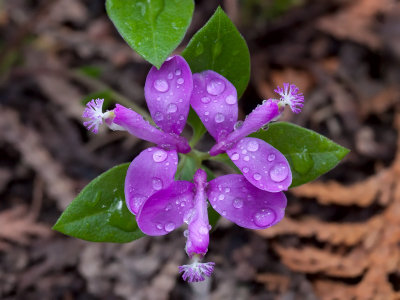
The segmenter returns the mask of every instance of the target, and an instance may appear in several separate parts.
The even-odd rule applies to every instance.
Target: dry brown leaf
[[[265,285],[267,290],[279,292],[281,294],[285,293],[288,289],[289,288],[290,280],[288,276],[277,274],[267,273],[263,273],[265,274],[258,274],[256,277],[256,281]]]
[[[9,246],[5,241],[11,242],[17,243],[23,245],[28,244],[33,236],[41,238],[49,237],[51,235],[51,231],[48,226],[35,222],[33,218],[28,214],[26,206],[16,206],[16,207],[0,212],[0,239],[6,240],[0,242],[0,250],[5,250]]]

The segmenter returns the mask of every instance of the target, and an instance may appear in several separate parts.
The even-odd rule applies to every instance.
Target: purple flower
[[[183,233],[187,237],[186,248],[187,255],[195,261],[191,264],[182,266],[179,268],[183,275],[183,279],[192,282],[204,280],[206,276],[210,276],[214,267],[213,262],[203,263],[199,262],[208,251],[210,225],[208,220],[207,203],[207,197],[213,208],[224,217],[242,227],[253,229],[264,229],[276,224],[283,218],[286,205],[286,197],[282,192],[272,193],[258,189],[248,182],[242,175],[236,174],[227,175],[216,178],[207,183],[205,170],[199,169],[194,176],[194,183],[186,181],[174,181],[169,185],[156,192],[143,202],[136,217],[138,226],[145,234],[153,236],[165,235],[181,226],[184,222],[188,224],[188,229]],[[145,166],[150,169],[156,166],[157,161]]]
[[[208,152],[213,156],[226,152],[235,165],[240,169],[248,181],[261,190],[272,192],[278,192],[286,189],[291,185],[292,176],[289,164],[285,157],[276,149],[264,141],[256,138],[246,137],[250,134],[257,131],[271,121],[277,118],[281,113],[281,105],[289,104],[294,111],[298,112],[304,97],[298,93],[298,89],[292,84],[288,90],[288,84],[284,84],[285,90],[277,88],[282,97],[280,100],[274,99],[265,100],[248,115],[244,121],[237,122],[238,112],[236,88],[225,78],[212,70],[192,75],[194,87],[191,99],[191,104],[208,131],[218,143]]]
[[[191,150],[187,140],[183,137],[179,136],[185,127],[190,105],[190,98],[193,88],[192,73],[186,61],[181,56],[173,56],[164,62],[159,71],[153,66],[148,74],[145,85],[145,96],[150,113],[155,123],[159,128],[152,125],[139,114],[121,105],[117,104],[114,110],[102,112],[103,99],[89,101],[82,117],[91,119],[83,123],[86,127],[96,133],[103,120],[112,130],[125,130],[137,137],[155,143],[158,147],[152,147],[141,152],[132,162],[127,172],[125,184],[125,191],[127,206],[133,214],[137,214],[144,200],[157,191],[171,184],[174,179],[178,160],[177,152],[186,153]],[[148,168],[149,164],[153,168]]]

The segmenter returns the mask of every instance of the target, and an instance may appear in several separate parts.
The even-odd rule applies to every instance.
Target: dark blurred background
[[[316,181],[289,191],[286,217],[279,225],[263,231],[249,231],[221,220],[212,236],[207,259],[216,262],[216,271],[210,282],[193,288],[179,278],[177,266],[187,262],[182,232],[177,231],[165,237],[145,238],[123,245],[89,243],[54,232],[50,229],[64,208],[90,180],[114,165],[130,161],[148,144],[122,132],[103,130],[97,135],[89,134],[82,125],[82,100],[94,97],[118,98],[137,103],[145,108],[143,86],[150,65],[126,45],[106,15],[103,0],[0,0],[0,299],[327,299],[400,299],[400,136],[400,3],[394,0],[255,0],[197,1],[192,24],[177,54],[183,49],[190,38],[210,17],[218,5],[222,6],[237,26],[249,45],[252,65],[251,80],[240,104],[242,118],[264,99],[272,96],[274,87],[283,82],[292,82],[299,86],[306,96],[306,106],[300,115],[285,114],[284,119],[317,131],[352,151],[339,166]]]

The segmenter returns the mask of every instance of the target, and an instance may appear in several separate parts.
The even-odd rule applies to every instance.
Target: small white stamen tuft
[[[215,263],[213,262],[202,263],[198,262],[198,258],[195,258],[195,260],[192,264],[188,265],[179,266],[179,272],[182,273],[182,277],[185,281],[192,282],[197,282],[204,281],[206,277],[210,277],[212,274],[214,270]]]
[[[303,106],[304,98],[303,93],[299,93],[299,90],[296,85],[287,83],[283,83],[284,88],[282,88],[278,86],[274,91],[282,97],[279,100],[279,104],[285,105],[289,105],[291,109],[294,113],[300,113]]]

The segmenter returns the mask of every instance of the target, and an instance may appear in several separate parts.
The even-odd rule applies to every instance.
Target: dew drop
[[[239,209],[243,207],[243,200],[239,198],[235,198],[233,201],[233,203],[232,203],[234,207],[235,208]]]
[[[271,224],[275,221],[276,217],[274,211],[268,208],[264,209],[254,215],[254,222],[256,226],[261,227],[265,227]]]
[[[268,161],[272,162],[275,158],[275,154],[269,154],[268,157]]]
[[[201,100],[201,102],[205,104],[209,103],[211,99],[208,97],[202,97]]]
[[[272,167],[270,171],[270,176],[272,180],[276,182],[280,182],[286,179],[288,176],[289,171],[286,165],[282,163],[279,163]]]
[[[220,200],[224,200],[225,196],[222,194],[220,194],[218,198]]]
[[[231,189],[228,187],[226,188],[225,189],[225,193],[229,193]]]
[[[167,77],[168,79],[172,79],[173,78],[173,74],[171,73],[169,73]]]
[[[169,86],[166,80],[162,79],[157,79],[159,80],[154,81],[154,87],[157,91],[162,92],[166,92],[169,88]]]
[[[222,211],[222,215],[225,216],[226,216],[227,212],[226,214],[226,211]]]
[[[179,78],[177,81],[178,84],[183,84],[184,83],[184,79],[183,78]]]
[[[246,148],[245,150],[244,148],[242,151],[242,154],[246,154],[247,152]]]
[[[225,98],[225,102],[230,105],[232,105],[236,103],[236,97],[232,95],[230,95]]]
[[[175,228],[175,224],[171,222],[169,223],[167,223],[164,228],[166,230],[164,231],[170,232],[174,230]]]
[[[154,190],[161,190],[163,185],[161,179],[154,177],[152,180],[152,185]]]
[[[175,71],[175,75],[179,76],[180,74],[181,76],[181,70],[180,69],[176,69]]]
[[[242,169],[243,173],[248,173],[249,172],[249,168],[247,167],[245,167]]]
[[[238,130],[239,129],[243,126],[243,121],[237,121],[234,125],[234,130]]]
[[[204,115],[209,115],[209,112],[207,110],[205,113],[204,111]]]
[[[153,153],[153,160],[156,162],[162,162],[166,160],[167,156],[167,152],[163,150],[160,149]]]
[[[222,80],[218,79],[214,79],[207,83],[207,92],[212,95],[220,95],[225,89],[225,84]]]
[[[253,176],[254,180],[259,181],[262,177],[259,173],[255,173]]]
[[[231,158],[233,161],[237,161],[239,158],[240,157],[238,153],[234,153],[231,157]]]
[[[163,114],[160,112],[156,112],[154,117],[156,121],[162,121],[163,119]]]
[[[208,233],[209,231],[207,227],[205,226],[201,226],[199,229],[199,233],[203,235],[209,234]]]
[[[183,121],[185,119],[184,115],[180,115],[179,118],[179,120]]]
[[[221,123],[225,120],[225,116],[221,113],[218,113],[216,114],[214,119],[216,123]]]
[[[156,228],[160,230],[162,229],[162,224],[161,223],[157,223]]]
[[[246,156],[242,159],[245,161],[249,161],[250,157],[248,156]]]
[[[167,109],[167,113],[175,113],[177,110],[177,105],[173,103],[172,103],[168,105]]]
[[[247,148],[247,150],[252,152],[256,152],[258,150],[259,146],[258,142],[254,140],[252,140],[248,143]]]

